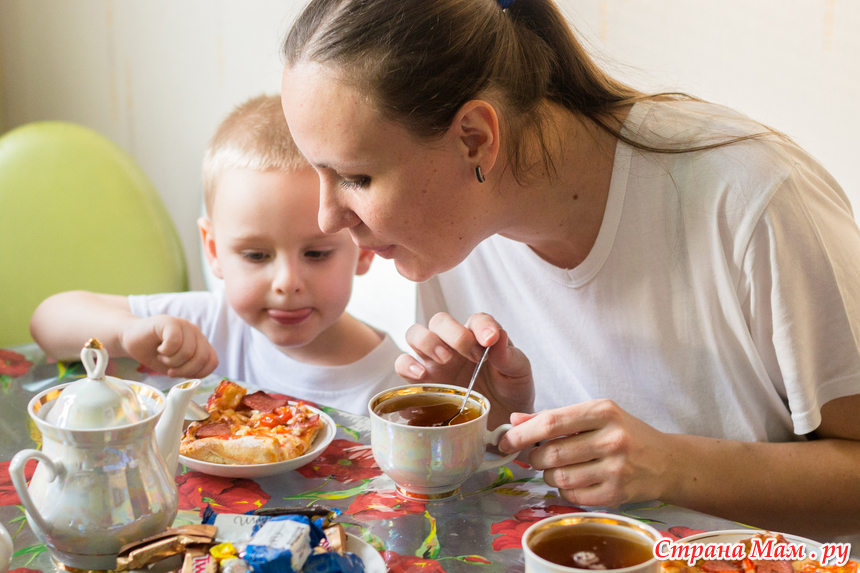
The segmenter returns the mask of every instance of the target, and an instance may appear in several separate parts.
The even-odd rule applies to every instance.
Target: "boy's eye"
[[[264,261],[267,257],[266,253],[253,251],[252,251],[242,253],[242,258],[250,261],[255,262]]]
[[[305,252],[305,257],[314,260],[324,260],[331,255],[332,251],[309,250]]]
[[[366,176],[359,176],[351,179],[345,178],[341,179],[340,186],[345,189],[362,189],[367,187],[370,182],[370,178]]]

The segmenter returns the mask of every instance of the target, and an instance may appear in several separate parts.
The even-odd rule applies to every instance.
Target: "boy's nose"
[[[274,277],[272,287],[277,293],[286,294],[298,292],[303,288],[304,282],[300,272],[295,264],[290,263],[286,263],[279,266]]]

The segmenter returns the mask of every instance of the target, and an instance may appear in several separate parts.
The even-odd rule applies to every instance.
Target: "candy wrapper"
[[[207,546],[203,545],[190,545],[186,548],[181,573],[218,573],[219,569],[218,562],[209,552]]]
[[[337,516],[337,511],[323,506],[295,507],[268,508],[260,509],[250,513],[242,514],[215,513],[208,505],[202,516],[203,523],[214,525],[218,528],[215,540],[219,543],[231,543],[239,550],[244,548],[257,528],[271,518],[289,515],[303,516],[322,529],[329,527],[332,519]]]
[[[254,511],[254,515],[261,516],[276,517],[286,515],[299,515],[307,517],[310,521],[316,524],[323,529],[327,528],[331,524],[331,520],[337,516],[341,511],[323,506],[313,505],[304,507],[286,507],[264,508],[258,509]]]
[[[352,553],[346,553],[342,554],[335,552],[329,552],[310,555],[305,563],[301,573],[364,573],[365,570],[363,562],[358,556]]]
[[[330,526],[324,530],[325,538],[315,550],[315,552],[319,552],[320,548],[326,551],[334,551],[340,553],[345,553],[348,549],[348,540],[343,525],[338,523]]]
[[[199,525],[187,525],[167,530],[161,533],[139,541],[128,544],[122,547],[117,558],[117,570],[121,571],[133,569],[139,569],[168,557],[184,553],[187,547],[193,545],[202,545],[207,546],[213,542],[216,531],[216,526],[201,524]]]
[[[231,543],[238,549],[243,548],[250,540],[256,528],[257,528],[271,518],[267,516],[259,516],[251,514],[239,514],[215,513],[208,505],[203,515],[203,523],[217,526],[215,541],[219,543]]]
[[[296,515],[284,515],[271,518],[255,528],[253,535],[245,550],[243,557],[254,573],[299,573],[312,551],[324,537],[323,530],[306,516]]]

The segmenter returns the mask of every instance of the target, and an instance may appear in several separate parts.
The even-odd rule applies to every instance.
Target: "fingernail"
[[[426,370],[423,367],[417,364],[413,364],[408,367],[409,372],[413,374],[417,378],[421,378]]]
[[[453,356],[451,352],[446,348],[442,346],[437,346],[435,350],[435,354],[437,359],[440,363],[447,363]]]
[[[476,362],[480,360],[482,356],[485,349],[486,348],[476,348],[472,350],[472,355],[474,359]]]
[[[491,338],[495,333],[495,331],[491,328],[484,328],[481,333],[483,340],[482,345],[483,343],[486,347],[488,345],[489,341]]]

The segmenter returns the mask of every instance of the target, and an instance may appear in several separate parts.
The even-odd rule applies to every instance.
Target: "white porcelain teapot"
[[[28,521],[35,535],[47,546],[55,563],[83,570],[111,570],[116,568],[116,556],[123,545],[158,533],[171,526],[177,512],[178,494],[174,480],[185,411],[201,381],[191,380],[175,385],[167,395],[150,386],[105,375],[109,354],[96,339],[91,339],[80,353],[89,377],[43,391],[29,402],[28,413],[42,434],[42,450],[24,449],[13,457],[9,470],[15,488],[26,510]],[[25,462],[36,458],[39,462],[28,488],[24,474]]]

